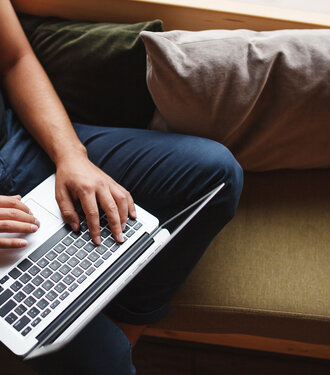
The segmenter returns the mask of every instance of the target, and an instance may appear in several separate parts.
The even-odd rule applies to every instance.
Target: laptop
[[[142,268],[146,266],[207,203],[223,188],[222,184],[161,225],[158,219],[136,204],[137,220],[129,218],[124,233],[124,242],[119,245],[114,239],[104,214],[100,213],[101,237],[101,245],[96,246],[91,239],[85,218],[81,217],[80,232],[73,232],[63,220],[55,198],[55,175],[52,175],[21,199],[39,220],[41,224],[37,232],[28,235],[16,234],[0,234],[9,237],[25,237],[29,244],[23,249],[0,249],[0,341],[16,354],[26,359],[35,357],[58,350],[66,344],[102,310],[134,277]],[[170,233],[165,227],[184,214],[186,218]]]

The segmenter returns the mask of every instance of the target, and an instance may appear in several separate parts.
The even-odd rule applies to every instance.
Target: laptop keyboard
[[[89,285],[88,281],[91,275],[99,268],[107,268],[117,259],[114,255],[120,252],[122,244],[117,243],[113,237],[105,215],[100,218],[101,230],[101,245],[97,246],[92,242],[86,221],[82,219],[79,232],[68,231],[65,226],[57,232],[56,243],[47,247],[48,241],[29,255],[0,280],[0,317],[24,336],[28,335],[44,319],[51,314],[56,315],[56,311],[63,301],[69,299],[72,292],[79,288],[83,290]],[[124,232],[124,242],[134,235],[142,226],[141,222],[129,218]],[[7,288],[2,285],[6,284]]]

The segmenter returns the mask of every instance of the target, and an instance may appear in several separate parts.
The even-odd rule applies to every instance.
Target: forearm
[[[44,70],[32,52],[22,55],[8,70],[3,77],[3,83],[10,102],[21,122],[47,153],[54,162],[56,164],[64,158],[79,154],[85,155],[86,151],[77,136],[62,104]]]

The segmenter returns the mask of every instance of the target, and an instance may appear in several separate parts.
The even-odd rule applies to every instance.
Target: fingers
[[[100,229],[99,212],[96,199],[95,193],[91,192],[83,191],[79,197],[81,204],[83,210],[86,216],[86,219],[90,234],[93,240],[96,245],[101,245]]]
[[[0,238],[0,248],[21,248],[26,246],[27,245],[27,241],[25,239],[13,238]]]
[[[65,222],[69,224],[71,227],[73,231],[78,231],[80,226],[79,216],[78,215],[76,211],[70,195],[68,191],[64,185],[64,187],[60,187],[56,186],[56,199],[60,208],[62,216]]]
[[[21,198],[19,195],[15,196],[8,196],[0,195],[0,207],[3,208],[14,208],[23,211],[27,213],[31,213],[31,212],[28,206],[21,202]]]
[[[3,233],[32,233],[37,231],[39,227],[37,226],[39,225],[29,223],[21,222],[13,220],[1,220],[0,223],[0,232]]]
[[[109,190],[102,190],[98,195],[98,199],[102,208],[106,213],[109,225],[110,228],[116,241],[121,243],[124,239],[122,231],[123,231],[123,226],[126,225],[127,217],[127,202],[121,202],[123,206],[118,207],[114,199]]]
[[[39,228],[40,224],[40,223],[38,219],[37,219],[32,215],[18,209],[12,208],[0,208],[0,221],[4,220],[8,220],[24,222],[34,224],[38,226]]]

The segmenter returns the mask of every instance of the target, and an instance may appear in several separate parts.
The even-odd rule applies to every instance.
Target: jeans
[[[68,345],[57,353],[30,361],[31,365],[42,374],[69,374],[76,372],[83,374],[104,374],[123,375],[135,373],[131,358],[131,347],[125,336],[112,320],[135,324],[149,324],[158,320],[168,313],[170,300],[202,255],[214,237],[234,216],[242,189],[243,177],[242,169],[228,149],[214,141],[198,137],[140,129],[105,127],[77,124],[73,124],[78,136],[87,149],[90,160],[96,164],[130,192],[135,202],[159,218],[163,222],[201,196],[225,181],[225,187],[135,278],[104,310],[105,316],[101,314],[91,323]],[[55,167],[48,157],[19,123],[12,112],[8,110],[6,119],[8,139],[0,152],[0,194],[25,194],[45,178],[55,171]]]

